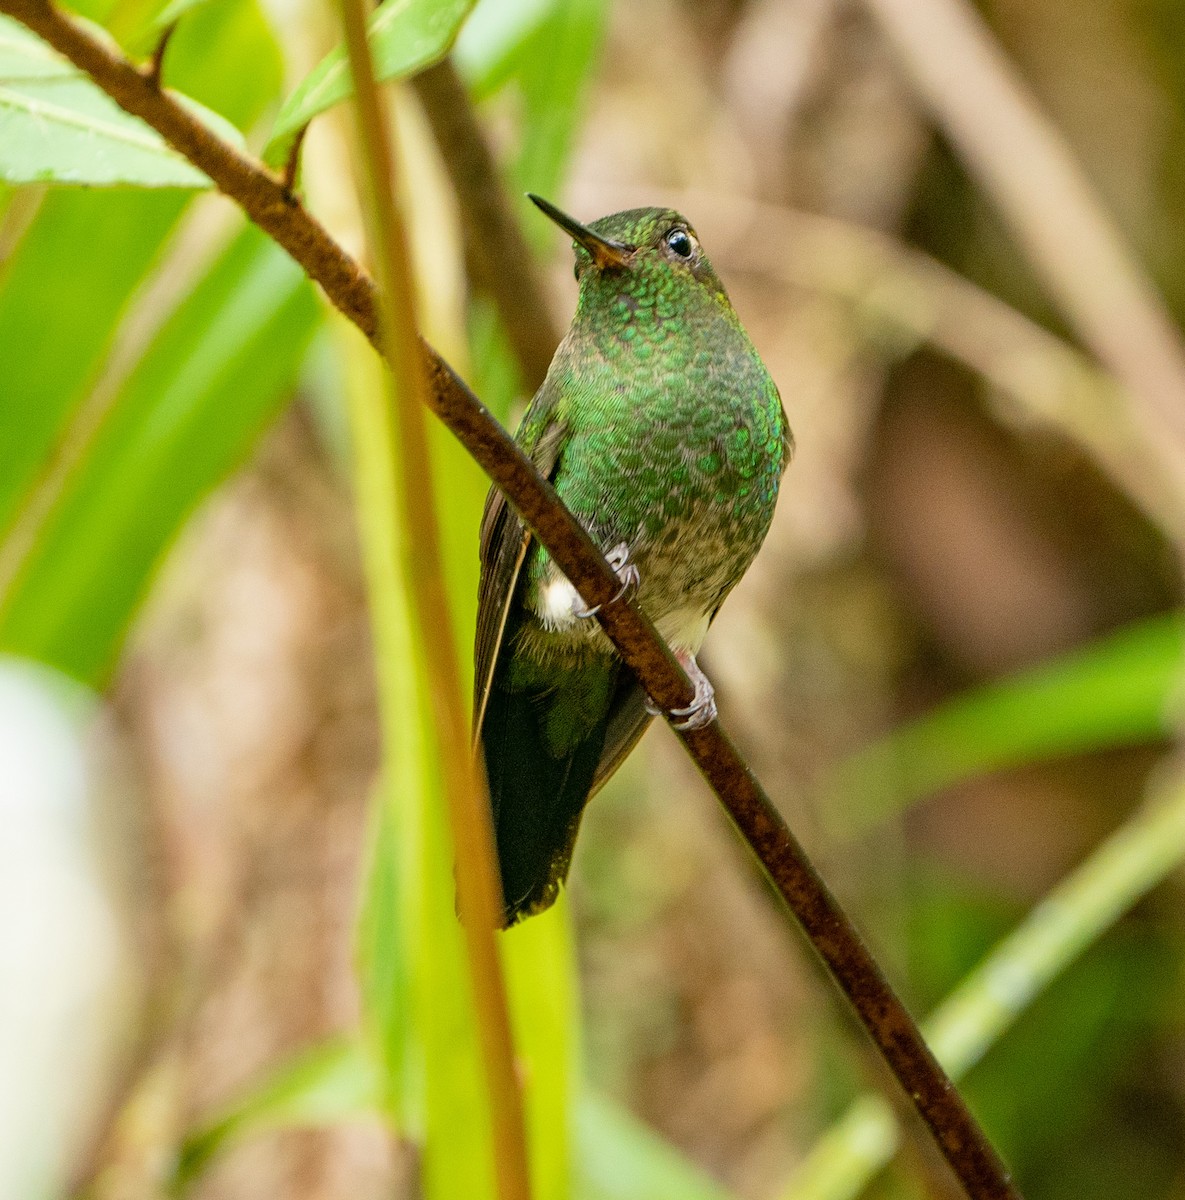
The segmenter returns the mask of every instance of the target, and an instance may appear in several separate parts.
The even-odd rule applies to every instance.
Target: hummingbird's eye
[[[676,226],[667,232],[664,239],[666,245],[672,253],[681,258],[688,259],[693,255],[693,242],[688,232],[683,228]]]

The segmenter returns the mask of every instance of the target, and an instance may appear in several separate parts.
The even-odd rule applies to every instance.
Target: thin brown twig
[[[877,1045],[972,1200],[1019,1200],[1019,1194],[990,1144],[847,917],[717,722],[679,736]],[[377,318],[372,281],[293,197],[286,194],[279,177],[217,138],[170,95],[150,88],[136,67],[74,19],[41,0],[0,0],[0,10],[16,17],[84,71],[128,111],[139,116],[202,170],[321,285],[331,302],[377,343]],[[651,698],[665,711],[686,705],[694,698],[690,681],[646,617],[629,601],[616,602],[620,588],[618,578],[588,535],[509,436],[435,352],[425,348],[431,406],[507,496],[583,597],[599,609],[598,620]]]
[[[533,394],[545,376],[561,334],[552,317],[532,253],[509,206],[496,163],[474,113],[469,95],[451,60],[447,58],[414,77],[412,83],[432,129],[458,200],[468,259],[477,286],[492,298],[520,366],[526,391]]]
[[[398,466],[396,497],[414,554],[414,566],[407,572],[414,628],[423,643],[446,802],[456,859],[457,903],[463,931],[490,1107],[495,1179],[500,1200],[529,1200],[531,1190],[524,1114],[504,978],[495,937],[502,908],[489,803],[470,747],[460,668],[452,635],[423,405],[427,400],[428,382],[421,354],[405,226],[395,197],[393,133],[375,82],[362,0],[339,0],[346,45],[355,88],[355,106],[366,182],[368,224],[381,288],[379,317],[389,370],[395,422],[386,424],[391,444],[383,449]]]
[[[307,123],[296,131],[292,138],[281,176],[281,183],[286,193],[292,194],[297,184],[304,142],[309,127]]]
[[[169,44],[176,29],[178,23],[172,22],[164,28],[159,37],[144,72],[145,78],[152,86],[159,89],[161,85],[164,58]]]

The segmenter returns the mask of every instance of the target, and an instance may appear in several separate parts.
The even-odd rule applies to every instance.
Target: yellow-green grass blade
[[[94,383],[134,292],[161,252],[162,243],[189,201],[179,193],[54,191],[47,195],[0,276],[0,345],[4,346],[4,379],[0,394],[0,514],[0,531],[6,531],[72,415]]]
[[[729,1200],[729,1193],[629,1113],[594,1093],[588,1092],[581,1097],[577,1110],[578,1132],[578,1173],[574,1194],[578,1200]]]
[[[855,833],[942,788],[977,774],[1097,749],[1152,741],[1172,734],[1180,715],[1180,671],[1185,658],[1185,619],[1173,613],[1130,626],[1069,655],[1012,678],[974,690],[905,725],[843,762],[825,786],[829,818],[841,832]]]
[[[373,1114],[378,1108],[379,1080],[376,1064],[357,1040],[339,1039],[311,1047],[279,1065],[271,1074],[208,1122],[191,1132],[181,1145],[172,1181],[179,1192],[196,1180],[219,1153],[240,1142],[271,1129],[306,1128],[335,1125],[354,1118]]]
[[[359,957],[366,1031],[383,1067],[383,1106],[401,1129],[423,1143],[423,1188],[425,1197],[472,1196],[477,1200],[494,1195],[488,1104],[481,1076],[472,1000],[455,909],[452,866],[430,693],[422,646],[413,635],[406,577],[414,553],[397,521],[395,466],[387,453],[392,415],[381,400],[387,390],[377,358],[353,331],[343,330],[350,404],[356,502],[374,634],[384,746],[383,776],[376,795],[375,836],[359,931]]]

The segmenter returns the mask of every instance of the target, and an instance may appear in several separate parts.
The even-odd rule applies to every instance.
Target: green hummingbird
[[[793,443],[780,396],[686,218],[667,208],[635,208],[584,225],[533,194],[529,198],[573,239],[579,294],[575,315],[515,438],[598,544],[695,683],[695,702],[674,714],[682,728],[699,728],[716,717],[713,690],[694,658],[717,611],[754,558],[768,530]],[[656,712],[579,595],[496,489],[490,489],[480,530],[481,572],[476,642],[475,731],[485,758],[507,925],[550,906],[566,877],[583,808],[638,741]]]

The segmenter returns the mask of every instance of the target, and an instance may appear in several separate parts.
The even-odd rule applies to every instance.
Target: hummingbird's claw
[[[629,561],[629,547],[624,541],[605,553],[606,560],[616,573],[622,585],[610,603],[616,603],[625,596],[635,594],[640,584],[640,574],[637,567]],[[583,606],[573,610],[576,617],[582,619],[592,618],[601,610],[602,605],[588,607]]]
[[[673,721],[672,726],[676,731],[687,732],[702,728],[714,721],[718,715],[713,686],[696,662],[694,655],[686,653],[676,653],[676,657],[687,673],[695,688],[694,698],[688,706],[672,709],[665,713],[648,699],[645,706],[650,715],[686,718],[679,721]]]

